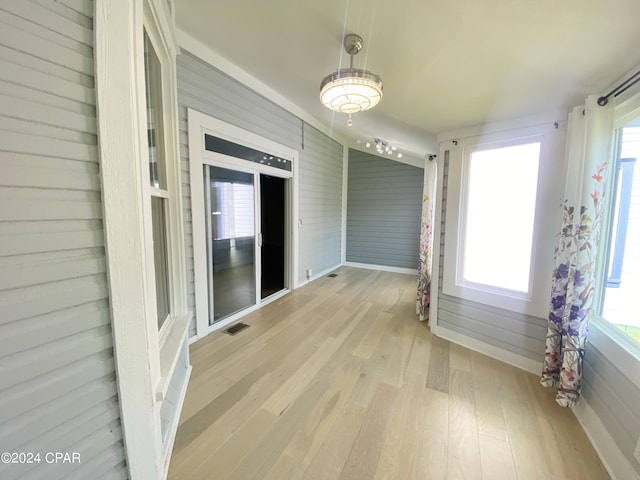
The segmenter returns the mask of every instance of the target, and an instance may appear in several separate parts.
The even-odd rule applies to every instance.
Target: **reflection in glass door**
[[[207,256],[209,307],[209,321],[210,325],[256,303],[255,218],[255,187],[253,174],[217,167],[204,165],[205,189],[205,217],[207,232]]]

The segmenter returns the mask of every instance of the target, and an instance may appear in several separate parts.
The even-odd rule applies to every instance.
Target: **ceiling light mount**
[[[343,43],[345,50],[351,57],[351,61],[353,60],[353,56],[359,53],[364,46],[364,42],[363,38],[359,35],[355,34],[347,34],[344,38]],[[351,64],[351,69],[353,66]]]
[[[349,115],[347,125],[352,126],[351,114],[367,110],[376,106],[382,98],[383,83],[380,76],[366,70],[355,69],[353,65],[353,56],[361,51],[364,45],[364,41],[360,35],[354,34],[349,34],[344,37],[343,44],[345,50],[350,56],[350,64],[349,69],[340,69],[324,78],[321,82],[320,89],[320,98],[322,103],[331,110]]]

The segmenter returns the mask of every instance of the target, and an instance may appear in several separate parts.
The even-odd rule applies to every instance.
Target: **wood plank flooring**
[[[553,392],[539,386],[538,377],[430,335],[428,326],[416,319],[414,303],[416,283],[415,276],[341,267],[336,278],[321,278],[243,318],[250,327],[233,337],[217,332],[191,346],[192,374],[170,464],[169,479],[375,480],[442,479],[526,480],[531,479],[609,479],[607,473],[571,411],[555,404]]]

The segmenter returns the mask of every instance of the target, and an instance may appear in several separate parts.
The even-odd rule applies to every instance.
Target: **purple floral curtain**
[[[423,196],[419,253],[418,280],[418,285],[416,307],[416,312],[419,316],[420,321],[425,321],[428,317],[428,309],[430,302],[431,276],[432,270],[433,214],[437,168],[435,160],[435,156],[431,155],[425,159]]]
[[[582,380],[582,368],[595,285],[595,270],[604,200],[606,193],[606,176],[610,156],[613,130],[612,111],[611,106],[601,107],[597,105],[597,96],[587,98],[586,107],[576,107],[570,114],[566,155],[568,166],[562,223],[556,248],[545,355],[541,383],[547,387],[557,387],[556,402],[563,406],[569,407],[574,406],[580,396]]]

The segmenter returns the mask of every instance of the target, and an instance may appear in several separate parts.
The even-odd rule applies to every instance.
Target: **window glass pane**
[[[207,134],[205,134],[205,149],[209,151],[219,153],[246,160],[254,163],[258,163],[287,171],[292,171],[292,161],[263,152],[229,141]]]
[[[159,60],[145,31],[144,38],[145,82],[146,92],[148,149],[149,153],[150,185],[157,188],[166,189],[166,176],[165,155],[163,149],[164,142],[163,133],[162,102],[161,73],[161,66]]]
[[[254,174],[211,166],[205,166],[205,176],[209,181],[205,188],[205,214],[208,218],[210,233],[207,246],[209,283],[209,322],[212,324],[230,316],[256,303],[255,214],[256,212]]]
[[[466,199],[463,220],[464,242],[461,272],[463,283],[472,283],[525,293],[529,291],[529,285],[538,172],[540,153],[540,142],[471,152],[466,165]]]
[[[158,318],[158,327],[160,328],[169,315],[170,311],[169,282],[167,247],[167,235],[165,209],[165,204],[166,200],[160,197],[151,197],[153,238],[153,249],[155,273],[156,298]]]
[[[637,313],[637,297],[640,290],[640,175],[637,170],[637,160],[640,156],[640,121],[636,121],[623,129],[621,137],[620,157],[617,161],[611,180],[610,191],[616,192],[612,203],[611,225],[609,229],[608,276],[605,286],[602,316],[635,341],[640,343],[640,317]]]

